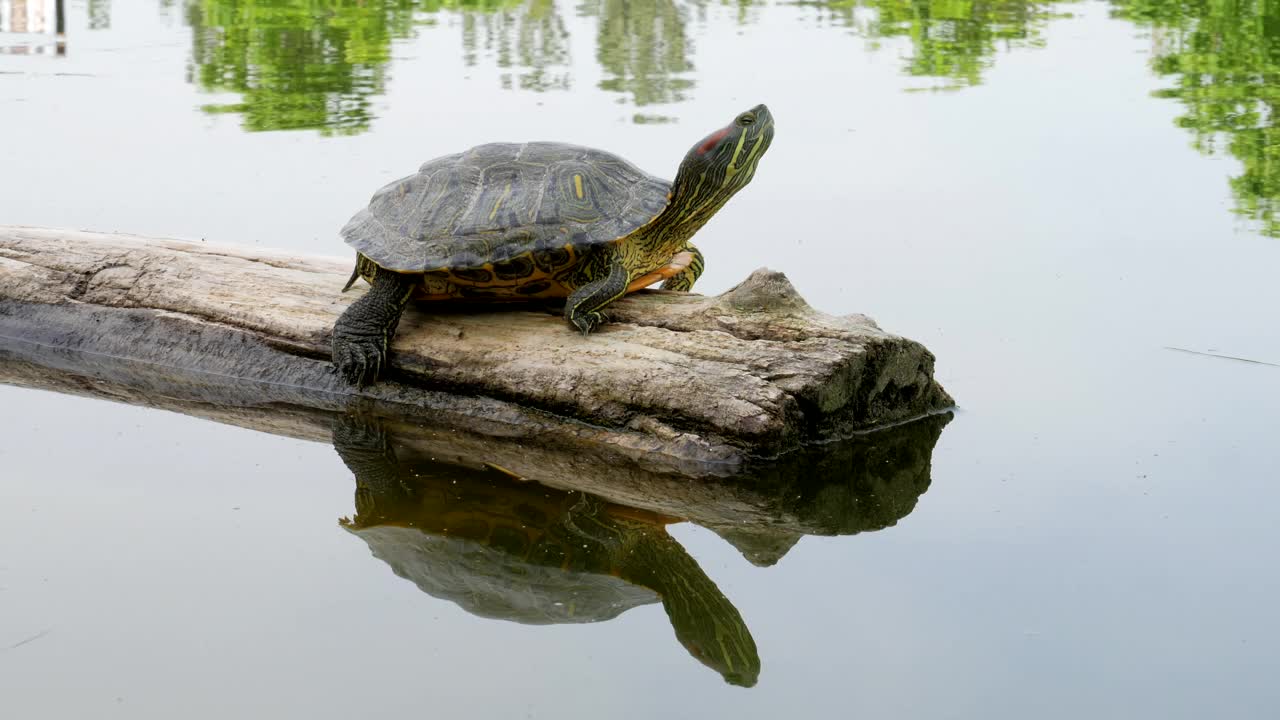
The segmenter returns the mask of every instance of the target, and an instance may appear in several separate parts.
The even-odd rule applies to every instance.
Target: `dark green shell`
[[[671,183],[649,175],[620,157],[603,151],[561,143],[537,142],[524,144],[492,143],[424,163],[416,174],[388,184],[375,193],[368,207],[355,215],[341,231],[347,243],[384,268],[401,272],[423,272],[440,269],[477,268],[537,251],[571,247],[578,258],[590,246],[614,242],[656,217],[666,206]]]

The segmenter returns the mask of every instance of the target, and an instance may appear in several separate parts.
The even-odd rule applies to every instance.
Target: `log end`
[[[812,310],[784,273],[766,268],[759,268],[741,283],[718,296],[717,301],[722,308],[754,313],[803,312]]]

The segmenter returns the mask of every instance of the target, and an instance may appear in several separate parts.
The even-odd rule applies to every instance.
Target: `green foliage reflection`
[[[187,20],[193,31],[193,72],[202,89],[238,93],[243,97],[239,103],[205,106],[205,111],[243,113],[246,130],[319,128],[331,134],[362,131],[370,122],[370,98],[383,90],[392,37],[406,37],[412,26],[411,3],[401,0],[369,0],[363,4],[298,0],[207,0],[187,6]]]
[[[583,15],[599,17],[596,57],[607,75],[600,85],[602,89],[627,94],[637,106],[682,101],[694,82],[686,75],[694,69],[689,57],[692,48],[686,36],[687,8],[671,0],[588,0],[579,7]]]
[[[1238,213],[1261,222],[1263,232],[1272,237],[1280,236],[1280,125],[1276,112],[1280,109],[1280,3],[1257,0],[1113,0],[1114,14],[1152,30],[1155,72],[1173,78],[1174,86],[1157,92],[1158,96],[1178,99],[1187,110],[1176,122],[1193,133],[1193,146],[1205,153],[1219,152],[1224,141],[1226,150],[1243,164],[1243,173],[1230,181]]]
[[[482,52],[494,57],[503,87],[537,91],[569,89],[569,34],[555,0],[252,0],[193,0],[185,10],[193,32],[192,77],[206,91],[239,94],[238,102],[205,105],[207,113],[241,113],[247,130],[319,129],[328,135],[362,132],[372,121],[371,101],[384,91],[393,41],[412,36],[417,25],[435,24],[438,14],[452,15],[461,27],[464,65],[475,66]],[[685,34],[691,5],[673,0],[586,0],[574,10],[598,21],[597,58],[606,74],[599,87],[625,96],[637,106],[683,101],[692,83],[691,45]],[[666,116],[643,114],[647,122],[669,120]]]
[[[383,92],[393,40],[410,37],[418,24],[433,24],[442,12],[460,19],[464,64],[477,65],[481,52],[494,56],[504,87],[538,91],[569,89],[569,35],[555,0],[195,0],[186,9],[193,32],[193,76],[205,90],[240,94],[239,102],[206,106],[206,111],[241,113],[248,130],[318,128],[329,134],[363,131],[372,120],[371,99]],[[1052,15],[1044,0],[817,0],[826,22],[849,28],[877,43],[885,38],[904,38],[912,43],[906,69],[910,75],[941,79],[947,88],[978,84],[999,47],[1041,44],[1040,28]],[[704,20],[713,3],[703,0],[579,0],[574,11],[597,22],[595,57],[605,74],[599,87],[617,93],[638,108],[684,101],[693,85],[693,47],[687,29],[692,17]],[[754,23],[753,0],[737,0],[736,23]],[[663,114],[636,113],[645,122],[671,119]]]
[[[393,40],[411,37],[418,24],[433,24],[442,12],[460,20],[464,64],[476,65],[481,52],[494,55],[504,87],[539,91],[569,89],[569,35],[555,0],[192,0],[185,10],[194,35],[192,75],[204,90],[239,94],[238,102],[206,105],[208,113],[242,113],[247,130],[318,128],[326,133],[355,133],[367,128],[372,119],[371,100],[384,91]],[[829,22],[849,27],[874,40],[902,37],[912,42],[906,71],[913,75],[944,79],[949,86],[975,85],[1001,45],[1040,43],[1038,29],[1050,16],[1046,2],[949,0],[818,0]],[[692,45],[687,32],[691,16],[704,19],[711,4],[706,0],[581,0],[573,10],[597,21],[596,58],[605,73],[599,87],[619,94],[638,107],[684,101],[693,85]],[[754,22],[753,0],[737,0],[736,22]],[[670,120],[662,114],[636,113],[644,121]]]
[[[823,9],[828,22],[842,25],[867,38],[879,49],[882,38],[902,38],[910,41],[911,51],[905,62],[905,70],[909,75],[940,80],[944,89],[978,85],[999,49],[1014,47],[1039,47],[1043,45],[1041,32],[1050,19],[1058,16],[1051,8],[1055,3],[1043,0],[830,0],[813,4]]]
[[[411,37],[417,24],[430,22],[429,15],[445,11],[462,17],[464,51],[472,63],[478,47],[496,48],[500,68],[521,68],[520,73],[504,75],[506,85],[538,90],[567,86],[567,75],[555,76],[548,68],[567,63],[567,35],[552,0],[362,0],[200,0],[187,5],[187,20],[193,32],[192,77],[204,90],[240,94],[239,102],[206,105],[207,113],[241,113],[247,130],[319,129],[326,134],[349,134],[365,130],[372,120],[371,100],[384,91],[393,40]]]
[[[88,17],[88,28],[91,30],[101,30],[110,28],[110,23],[111,7],[110,0],[87,0],[87,5],[86,10]]]
[[[326,134],[356,133],[368,128],[373,116],[372,101],[384,91],[394,40],[411,37],[417,27],[448,15],[461,28],[464,64],[476,66],[482,53],[494,58],[504,87],[541,91],[570,89],[570,34],[555,0],[193,0],[184,7],[193,33],[191,76],[204,90],[236,94],[236,101],[205,106],[209,113],[240,113],[247,130],[317,129]],[[1266,234],[1280,237],[1280,122],[1276,121],[1280,92],[1280,4],[1254,0],[1112,0],[1113,14],[1151,30],[1155,72],[1173,79],[1158,95],[1179,100],[1187,110],[1177,122],[1192,132],[1194,146],[1207,154],[1226,150],[1243,164],[1243,172],[1230,181],[1238,213],[1260,221]],[[942,89],[978,85],[1002,48],[1043,46],[1043,29],[1063,6],[1042,0],[800,0],[803,5],[821,10],[823,23],[846,28],[874,44],[905,43],[904,70],[912,76],[933,79]],[[642,109],[686,100],[694,83],[693,47],[688,23],[706,19],[716,3],[706,0],[577,0],[571,11],[596,21],[595,58],[604,73],[599,85],[640,110],[632,116],[636,123],[670,122],[671,116]],[[736,5],[735,22],[753,23],[755,0],[722,0],[721,5]],[[89,0],[91,24],[102,27],[110,24],[107,0]]]

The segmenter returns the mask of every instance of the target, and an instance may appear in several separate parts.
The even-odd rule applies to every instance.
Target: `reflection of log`
[[[394,379],[357,393],[342,385],[327,371],[328,338],[334,319],[358,293],[339,295],[350,261],[296,257],[250,249],[92,233],[0,226],[0,335],[47,348],[27,353],[38,362],[59,347],[150,365],[146,381],[179,387],[202,384],[236,396],[234,377],[262,384],[258,396],[323,409],[392,404],[405,416],[444,418],[444,426],[490,434],[594,444],[629,457],[646,457],[659,465],[721,463],[736,465],[752,454],[772,454],[857,430],[901,421],[950,404],[950,399],[932,378],[933,356],[917,343],[882,332],[866,317],[836,318],[810,309],[781,274],[762,271],[720,297],[649,291],[620,301],[611,314],[617,322],[586,338],[568,330],[562,319],[539,310],[450,312],[438,303],[407,313],[393,347]],[[240,403],[211,396],[209,403],[252,405],[247,394]]]
[[[538,424],[539,413],[523,414],[497,403],[486,417],[458,413],[442,400],[426,425],[416,406],[384,401],[364,405],[361,414],[381,420],[402,462],[421,463],[430,460],[478,469],[491,465],[556,488],[589,492],[611,502],[692,521],[716,530],[756,563],[770,564],[801,534],[848,534],[887,527],[906,515],[930,483],[930,453],[950,414],[928,416],[917,421],[788,454],[775,461],[749,461],[733,466],[722,463],[670,463],[665,456],[639,455],[596,440],[598,430],[583,426],[579,434],[553,432]],[[347,403],[347,396],[307,388],[329,375],[319,366],[298,385],[281,385],[224,375],[176,372],[171,367],[3,339],[11,333],[13,306],[0,303],[0,383],[86,396],[173,411],[266,432],[325,443],[332,442],[332,429]],[[252,367],[269,350],[249,344],[233,355]],[[207,346],[198,333],[173,337],[198,354]],[[56,331],[65,314],[54,307],[37,317]],[[103,319],[101,330],[108,334],[121,327]]]

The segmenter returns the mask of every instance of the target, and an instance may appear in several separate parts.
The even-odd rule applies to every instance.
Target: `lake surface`
[[[0,1],[0,222],[121,231],[346,255],[336,231],[376,188],[433,157],[492,140],[563,140],[612,150],[667,178],[690,145],[756,102],[770,104],[778,134],[754,181],[698,235],[708,265],[698,290],[720,293],[761,265],[784,271],[815,308],[869,314],[888,330],[923,341],[937,355],[937,374],[960,407],[933,447],[929,485],[892,527],[852,535],[810,536],[758,566],[711,530],[686,522],[668,527],[671,538],[733,606],[752,636],[761,667],[754,688],[735,686],[683,649],[652,589],[619,589],[612,620],[531,624],[425,590],[434,577],[354,530],[353,474],[333,447],[133,406],[0,385],[0,711],[9,718],[326,717],[391,714],[492,718],[809,717],[1272,718],[1280,701],[1276,675],[1280,477],[1280,282],[1280,114],[1280,10],[1250,2],[972,3],[884,0],[779,3],[457,0],[446,2],[66,2],[66,44],[55,41],[55,0]]]

